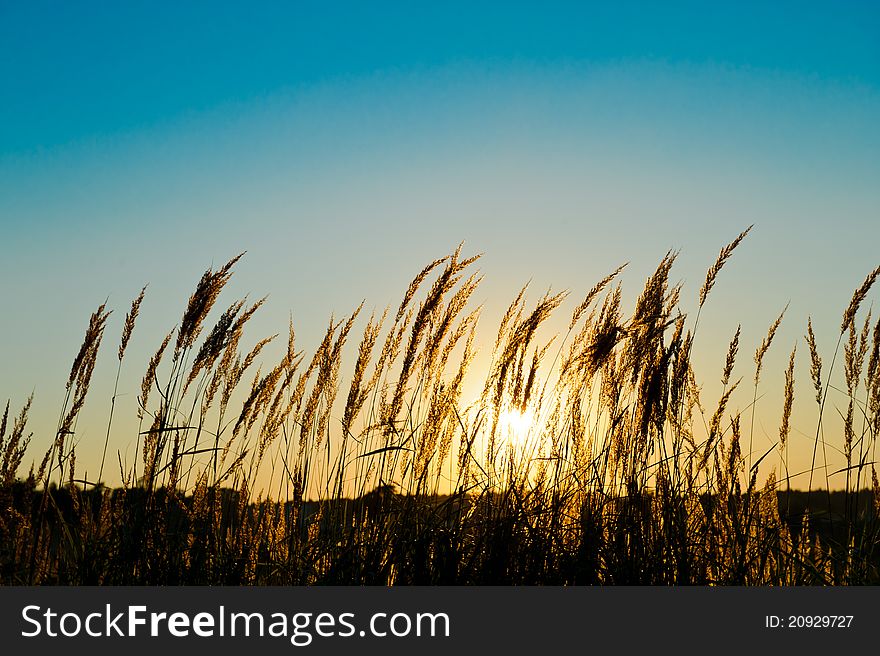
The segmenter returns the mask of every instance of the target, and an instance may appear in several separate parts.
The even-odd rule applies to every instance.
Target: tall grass
[[[735,408],[741,331],[738,326],[723,361],[721,396],[707,407],[692,358],[700,317],[720,273],[750,229],[722,249],[707,273],[693,321],[680,308],[681,287],[670,280],[677,253],[665,254],[628,314],[623,311],[619,268],[600,281],[574,307],[563,334],[546,336],[546,324],[561,313],[566,294],[547,294],[530,303],[524,287],[491,333],[477,335],[481,309],[471,305],[482,278],[461,249],[426,266],[410,283],[399,306],[362,320],[363,306],[330,324],[312,355],[298,351],[292,324],[278,360],[266,360],[263,349],[278,336],[261,339],[248,351],[241,346],[250,321],[264,302],[242,300],[214,309],[241,255],[201,276],[177,326],[162,340],[146,367],[138,399],[137,459],[127,464],[116,451],[122,485],[111,490],[101,484],[109,444],[119,439],[114,413],[120,373],[146,291],[135,299],[125,320],[98,481],[77,476],[77,417],[85,404],[109,313],[103,304],[91,316],[81,349],[73,361],[54,439],[39,463],[21,471],[30,437],[25,428],[31,401],[12,419],[8,403],[0,427],[0,576],[6,584],[721,584],[763,585],[876,583],[879,491],[873,456],[880,424],[880,325],[860,311],[880,268],[857,289],[843,316],[838,347],[843,346],[847,406],[841,436],[846,465],[844,490],[812,489],[818,449],[826,444],[828,394],[837,353],[823,363],[810,322],[805,335],[818,417],[808,491],[792,490],[788,453],[796,375],[796,346],[788,359],[778,440],[768,452],[754,452],[754,425],[763,365],[785,312],[771,325],[754,356],[750,404]],[[476,400],[468,399],[468,381],[478,381]],[[476,357],[491,345],[491,358]]]

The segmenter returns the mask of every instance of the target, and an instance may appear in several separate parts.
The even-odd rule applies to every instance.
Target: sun
[[[534,427],[536,419],[534,409],[529,407],[524,410],[516,408],[509,407],[504,409],[499,413],[498,428],[501,435],[506,437],[511,444],[521,444],[525,443]]]

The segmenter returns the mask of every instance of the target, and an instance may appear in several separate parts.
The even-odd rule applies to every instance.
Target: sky
[[[528,280],[534,290],[570,289],[575,297],[625,261],[624,289],[632,296],[669,248],[682,251],[672,277],[681,281],[690,307],[718,249],[751,223],[755,229],[726,268],[701,319],[700,356],[720,375],[727,341],[741,322],[745,362],[783,306],[790,304],[777,349],[768,356],[766,433],[773,434],[786,356],[812,317],[822,349],[833,350],[842,313],[853,290],[878,263],[880,188],[880,7],[870,2],[814,2],[416,3],[18,2],[0,0],[0,299],[0,398],[18,408],[33,390],[34,454],[50,442],[69,369],[92,309],[106,300],[114,310],[106,340],[116,341],[128,303],[146,282],[150,285],[129,357],[138,364],[123,373],[120,404],[133,406],[143,364],[178,317],[200,273],[246,250],[226,297],[270,295],[254,326],[265,335],[284,330],[292,315],[303,349],[314,349],[331,313],[345,314],[365,299],[368,310],[397,302],[413,274],[463,241],[465,252],[483,252],[484,281],[478,296],[491,320]],[[112,345],[99,362],[90,404],[80,425],[83,452],[99,452],[115,368]],[[795,430],[806,443],[814,425],[807,388]],[[806,350],[801,342],[799,366],[805,380]]]

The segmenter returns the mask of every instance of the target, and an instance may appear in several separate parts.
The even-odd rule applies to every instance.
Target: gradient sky
[[[752,222],[757,226],[724,273],[700,323],[709,379],[720,373],[727,340],[742,322],[744,364],[783,305],[792,303],[768,365],[766,433],[776,430],[783,363],[811,313],[824,351],[833,350],[840,315],[854,289],[880,260],[880,6],[870,2],[602,3],[388,3],[53,3],[0,1],[0,226],[4,248],[0,264],[0,397],[17,406],[35,389],[34,455],[51,439],[69,367],[92,309],[107,298],[114,310],[81,436],[84,451],[100,448],[115,364],[111,356],[128,303],[146,281],[151,284],[121,388],[130,415],[147,356],[176,321],[200,272],[247,249],[226,297],[271,295],[255,329],[268,333],[283,331],[291,312],[304,349],[313,350],[331,312],[342,315],[366,298],[368,309],[397,301],[414,272],[464,239],[467,251],[485,251],[483,296],[488,324],[530,278],[535,296],[549,286],[581,295],[617,264],[632,261],[623,282],[631,297],[669,247],[683,251],[673,277],[684,282],[689,307],[719,248]],[[800,395],[802,440],[814,429],[807,389]]]

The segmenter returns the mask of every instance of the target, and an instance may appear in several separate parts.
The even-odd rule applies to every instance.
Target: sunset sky
[[[868,2],[435,3],[419,8],[410,3],[0,2],[0,291],[0,399],[17,409],[34,390],[34,458],[50,443],[70,367],[92,310],[106,299],[113,311],[89,406],[79,426],[83,461],[100,452],[116,364],[114,352],[128,304],[146,282],[150,284],[119,391],[130,416],[146,360],[179,316],[201,272],[247,250],[225,297],[270,295],[250,335],[283,331],[292,315],[301,348],[312,352],[332,312],[339,317],[366,299],[367,310],[395,303],[421,266],[465,243],[465,253],[482,252],[485,280],[475,302],[486,304],[485,335],[520,287],[531,279],[533,300],[549,287],[581,296],[616,265],[630,261],[622,282],[629,301],[668,249],[682,250],[672,278],[684,282],[683,306],[693,310],[700,285],[719,248],[752,223],[756,226],[720,278],[701,320],[699,352],[711,382],[720,377],[727,341],[742,322],[741,376],[752,375],[751,354],[782,307],[791,304],[767,365],[766,433],[777,430],[783,364],[811,314],[822,350],[830,357],[850,294],[880,261],[880,5]],[[794,446],[815,431],[804,343],[799,344],[799,380],[808,384],[797,399]]]

